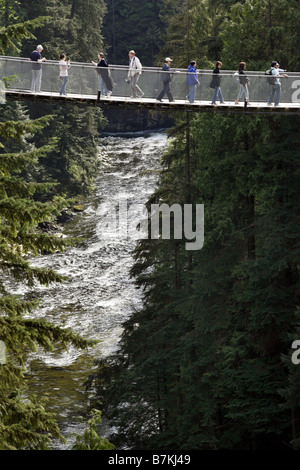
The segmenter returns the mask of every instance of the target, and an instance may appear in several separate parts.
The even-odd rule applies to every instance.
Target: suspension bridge
[[[61,86],[58,61],[48,60],[40,64],[41,87],[39,91],[31,89],[33,71],[36,63],[24,58],[0,56],[0,78],[3,85],[2,102],[4,97],[13,100],[28,99],[38,101],[50,101],[60,103],[85,103],[91,105],[105,107],[119,107],[131,109],[149,108],[155,111],[166,110],[221,113],[300,114],[300,73],[292,72],[279,78],[281,95],[280,102],[277,106],[267,104],[271,87],[264,72],[250,71],[246,72],[249,82],[248,86],[250,97],[249,103],[241,101],[236,104],[239,87],[239,83],[234,71],[226,70],[220,72],[221,81],[220,85],[225,102],[212,104],[212,98],[214,91],[210,86],[213,71],[205,70],[197,70],[197,77],[200,83],[197,87],[195,100],[192,104],[186,98],[188,91],[186,81],[188,73],[185,69],[171,69],[171,88],[174,101],[170,102],[166,96],[160,101],[156,100],[163,86],[162,81],[166,72],[157,67],[143,67],[142,71],[138,76],[138,85],[144,95],[137,98],[130,97],[132,92],[128,75],[128,66],[112,65],[106,71],[112,84],[112,91],[107,96],[99,94],[99,73],[101,68],[92,64],[75,62],[70,64],[66,89],[66,95],[60,95]]]

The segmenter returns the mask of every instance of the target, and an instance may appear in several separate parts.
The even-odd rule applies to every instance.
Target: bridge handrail
[[[195,74],[192,72],[188,72],[187,69],[179,68],[171,68],[170,71],[165,71],[161,70],[161,67],[153,67],[143,66],[141,71],[166,74],[169,73],[173,75],[178,73],[191,74]],[[29,64],[30,60],[29,58],[21,57],[6,56],[0,55],[0,61],[14,61],[19,63],[22,62]],[[91,68],[96,68],[96,66],[91,63],[83,62],[78,62],[71,62],[71,67]],[[264,71],[250,71],[250,70],[245,72],[248,78],[252,77],[266,77]],[[114,70],[128,70],[128,65],[113,65],[109,65],[109,69]],[[197,74],[203,76],[207,75],[212,76],[212,70],[202,69],[197,69]],[[225,76],[232,75],[238,71],[236,70],[222,70],[219,74],[220,77]],[[58,60],[52,59],[47,59],[42,65],[53,65],[58,66]],[[296,78],[300,78],[300,72],[293,72],[287,71],[286,73],[290,77]]]

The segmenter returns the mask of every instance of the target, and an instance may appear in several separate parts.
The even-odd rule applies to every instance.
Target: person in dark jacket
[[[32,69],[31,94],[32,93],[39,93],[41,90],[42,68],[42,62],[46,61],[46,58],[43,58],[41,54],[43,50],[43,49],[42,45],[38,45],[36,49],[37,50],[32,51],[29,58],[33,62]]]
[[[104,55],[101,51],[98,55],[98,59],[99,61],[97,65],[93,60],[92,63],[93,65],[97,66],[97,70],[99,83],[99,89],[102,96],[110,96],[112,92],[113,87],[112,85],[112,81],[110,77],[108,66],[108,63],[104,56]]]
[[[188,70],[187,76],[186,83],[189,88],[189,92],[187,96],[185,97],[190,101],[188,102],[193,103],[195,99],[196,93],[196,89],[200,84],[199,79],[198,81],[196,66],[196,61],[191,61]]]
[[[222,62],[221,61],[217,61],[215,67],[213,71],[213,76],[212,81],[210,85],[210,87],[215,89],[214,95],[211,104],[215,105],[217,99],[219,98],[220,102],[220,104],[224,104],[224,98],[223,98],[220,86],[221,82],[221,77],[219,76],[220,70],[222,66]]]
[[[163,87],[157,98],[156,97],[157,101],[161,101],[165,94],[167,94],[167,96],[170,102],[174,102],[173,96],[171,90],[171,77],[172,73],[170,71],[170,65],[172,61],[172,59],[168,57],[165,59],[165,63],[162,68],[162,79]]]
[[[239,101],[243,95],[244,93],[245,99],[245,103],[246,101],[248,105],[249,103],[249,93],[248,86],[250,82],[246,75],[245,71],[246,67],[246,63],[244,62],[240,62],[238,71],[239,75],[239,90],[238,95],[235,101],[235,104],[238,104]]]

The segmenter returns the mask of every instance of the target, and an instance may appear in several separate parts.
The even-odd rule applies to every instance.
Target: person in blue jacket
[[[196,94],[196,89],[200,84],[199,79],[198,81],[196,66],[196,61],[192,60],[194,61],[191,61],[189,66],[188,68],[188,72],[186,82],[189,88],[189,92],[187,96],[186,97],[189,102],[192,103],[194,102]]]

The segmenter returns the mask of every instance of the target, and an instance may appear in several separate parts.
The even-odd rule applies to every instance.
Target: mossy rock
[[[85,206],[81,204],[77,204],[79,205],[74,205],[73,208],[74,211],[77,212],[82,212],[85,208]]]

